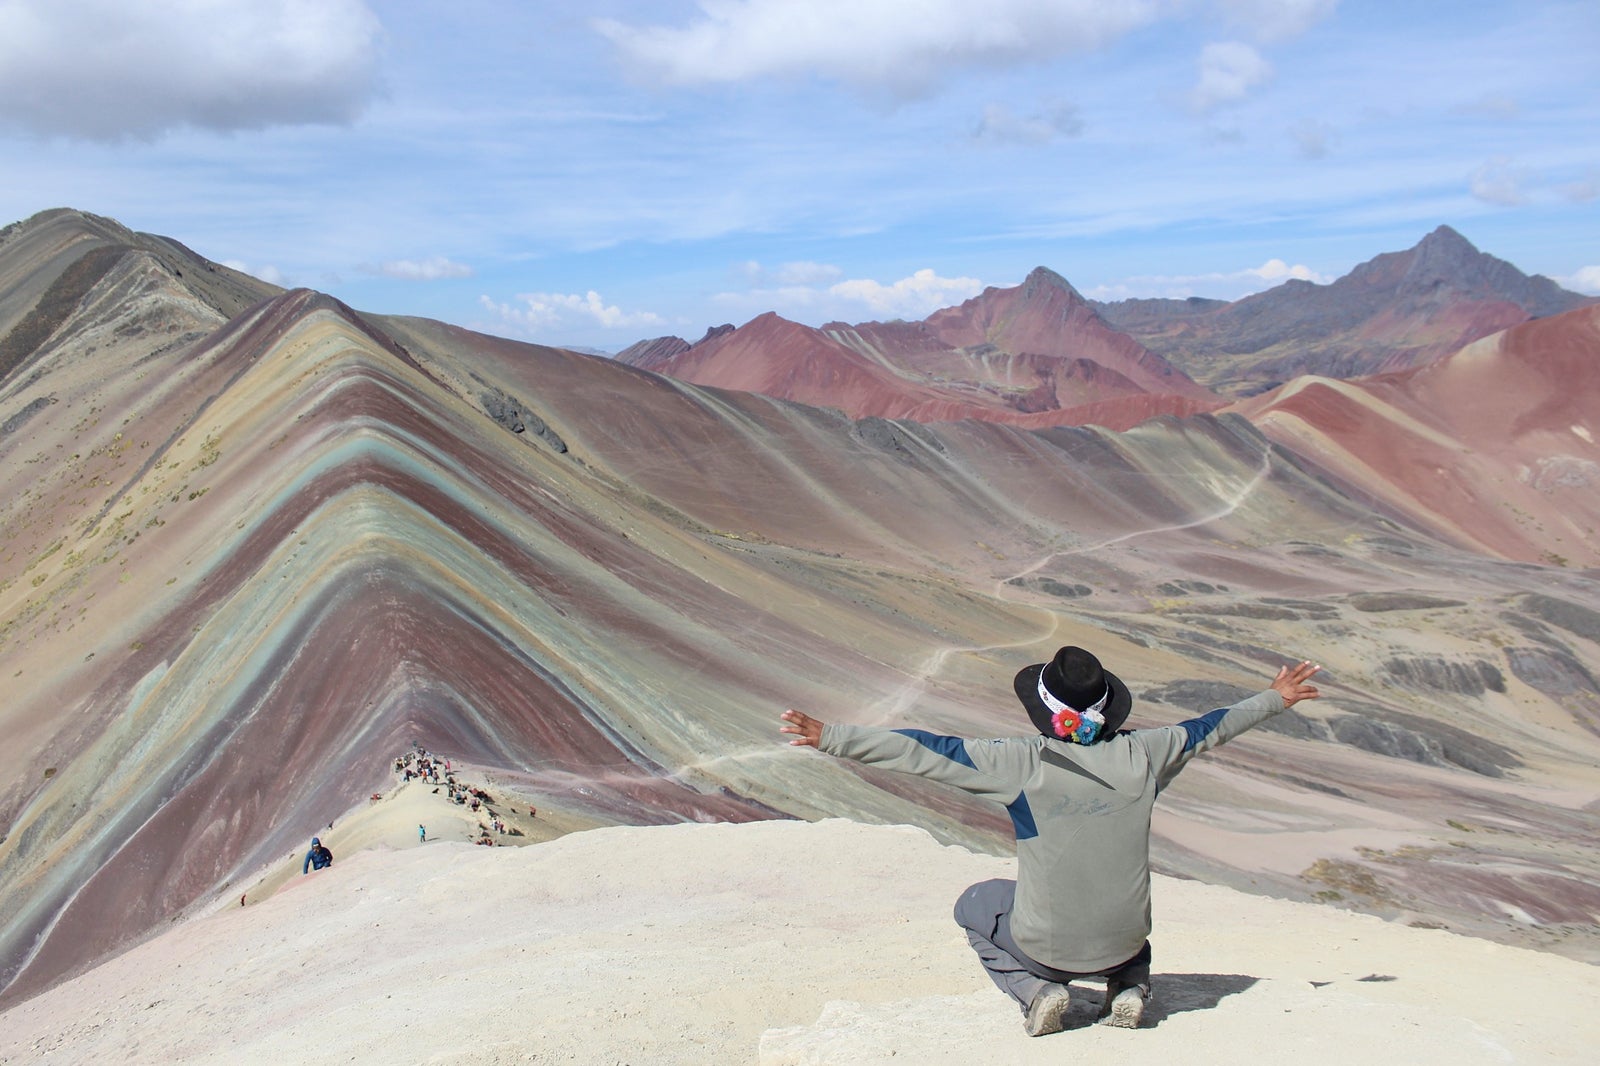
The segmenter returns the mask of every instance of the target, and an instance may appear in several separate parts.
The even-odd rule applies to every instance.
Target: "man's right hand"
[[[795,736],[788,743],[797,746],[819,746],[824,723],[801,712],[791,709],[782,713],[781,718],[786,724],[780,727],[780,732]]]
[[[1320,697],[1320,692],[1315,686],[1307,683],[1314,674],[1321,670],[1321,666],[1307,661],[1303,661],[1294,667],[1285,666],[1280,669],[1276,678],[1270,687],[1283,697],[1285,709],[1291,707],[1302,699],[1312,699]]]

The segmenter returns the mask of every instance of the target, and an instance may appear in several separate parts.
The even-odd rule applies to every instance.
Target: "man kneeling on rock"
[[[1297,702],[1320,694],[1308,681],[1321,668],[1308,662],[1281,668],[1270,687],[1230,707],[1158,729],[1122,730],[1133,700],[1125,684],[1082,647],[1062,647],[1050,663],[1030,665],[1017,674],[1013,686],[1039,735],[980,740],[937,735],[914,729],[889,730],[825,723],[795,710],[784,711],[781,732],[794,735],[789,743],[950,784],[1007,806],[1017,840],[1018,877],[975,884],[956,902],[955,915],[994,983],[1020,1005],[1031,1037],[1057,1032],[1065,1025],[1072,979],[1103,976],[1107,989],[1100,1016],[1104,1024],[1135,1029],[1151,994],[1149,833],[1152,808],[1158,794],[1194,755],[1220,745]]]

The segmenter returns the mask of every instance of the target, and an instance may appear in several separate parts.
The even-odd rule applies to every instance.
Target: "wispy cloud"
[[[1334,139],[1333,127],[1328,123],[1318,120],[1303,120],[1291,126],[1289,133],[1299,155],[1308,159],[1320,159],[1325,157],[1331,152]]]
[[[1095,49],[1157,18],[1164,6],[1151,0],[994,0],[978,5],[963,0],[719,0],[700,3],[700,17],[686,25],[632,25],[616,19],[597,19],[593,26],[622,52],[631,68],[665,84],[685,85],[815,75],[907,96],[924,95],[963,69],[1004,67]]]
[[[1510,121],[1521,117],[1522,110],[1517,100],[1504,96],[1490,94],[1452,108],[1455,113],[1471,117]]]
[[[1337,8],[1338,0],[1219,0],[1218,5],[1225,18],[1234,26],[1251,34],[1259,41],[1269,43],[1283,41],[1302,35],[1317,23],[1331,16]]]
[[[474,270],[468,265],[453,261],[440,255],[419,260],[403,259],[391,260],[375,265],[362,265],[357,268],[361,273],[400,280],[425,281],[474,277]]]
[[[1508,156],[1495,156],[1473,170],[1469,176],[1468,185],[1471,194],[1482,202],[1498,206],[1515,206],[1526,202],[1526,197],[1523,188],[1527,176],[1524,170],[1514,165]]]
[[[0,124],[42,136],[104,141],[153,138],[182,126],[221,131],[261,129],[281,125],[349,122],[375,97],[382,31],[378,19],[362,0],[214,0],[180,3],[129,3],[124,0],[7,0],[0,9]]]
[[[787,262],[773,268],[767,268],[757,261],[750,260],[738,265],[737,273],[746,284],[754,288],[773,287],[813,286],[831,283],[842,276],[843,272],[838,266],[808,261]]]
[[[1578,180],[1566,184],[1561,190],[1561,194],[1567,201],[1575,203],[1588,203],[1600,197],[1600,172],[1590,172]]]
[[[1087,298],[1108,302],[1126,299],[1156,297],[1181,299],[1199,295],[1227,299],[1233,299],[1277,285],[1292,279],[1324,284],[1335,280],[1302,264],[1290,264],[1281,258],[1273,258],[1258,266],[1235,271],[1186,275],[1148,275],[1128,277],[1117,282],[1099,285],[1085,292]]]
[[[1001,104],[991,104],[986,107],[973,133],[973,140],[979,143],[995,145],[1039,145],[1061,138],[1077,137],[1083,133],[1084,122],[1076,107],[1068,103],[1051,103],[1028,115],[1020,115]]]

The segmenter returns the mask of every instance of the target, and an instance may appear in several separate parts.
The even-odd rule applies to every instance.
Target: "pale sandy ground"
[[[598,829],[523,848],[485,848],[455,841],[353,852],[325,872],[295,878],[255,907],[223,906],[0,1016],[0,1063],[761,1063],[1042,1063],[1048,1061],[1361,1063],[1592,1063],[1600,1040],[1600,967],[1323,907],[1253,897],[1194,882],[1156,879],[1156,1000],[1144,1029],[1129,1032],[1089,1024],[1101,993],[1085,984],[1073,1007],[1073,1029],[1047,1038],[1026,1038],[1016,1009],[988,983],[948,912],[966,884],[1013,870],[1013,862],[940,845],[921,829],[832,821]],[[396,807],[395,829],[414,811]]]

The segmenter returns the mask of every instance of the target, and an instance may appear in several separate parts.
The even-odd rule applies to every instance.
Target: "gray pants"
[[[997,879],[974,884],[955,903],[954,919],[966,932],[970,943],[996,986],[1015,1000],[1025,1013],[1040,988],[1047,983],[1065,984],[1076,978],[1104,976],[1112,989],[1137,985],[1149,987],[1151,951],[1148,940],[1132,958],[1107,968],[1087,973],[1060,971],[1030,958],[1014,943],[1009,928],[1009,916],[1014,904],[1016,881]]]

